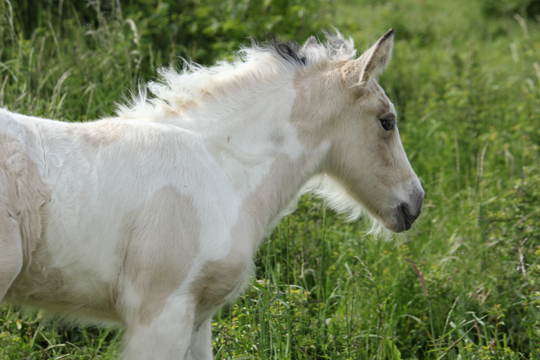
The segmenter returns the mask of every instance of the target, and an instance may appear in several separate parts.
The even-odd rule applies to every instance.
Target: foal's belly
[[[13,284],[7,294],[7,299],[33,307],[43,309],[51,313],[70,318],[80,319],[92,322],[119,323],[123,322],[116,310],[116,302],[118,291],[117,279],[105,279],[100,274],[88,269],[76,269],[71,267],[61,268],[43,266],[38,262],[33,262],[28,269],[22,272]]]
[[[51,231],[50,227],[46,226],[43,233],[43,238],[38,241],[34,250],[31,254],[30,264],[23,268],[6,295],[7,300],[45,310],[51,313],[70,318],[93,322],[118,323],[122,321],[116,310],[116,302],[118,291],[118,278],[121,263],[118,254],[108,256],[92,255],[93,248],[98,247],[89,240],[84,244],[81,238],[77,238],[73,233],[70,237],[58,231]]]

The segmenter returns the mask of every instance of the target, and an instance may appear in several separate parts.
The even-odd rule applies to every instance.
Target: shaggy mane
[[[352,39],[345,39],[338,31],[334,33],[325,33],[327,41],[323,45],[314,36],[310,37],[303,46],[293,41],[283,41],[274,36],[263,42],[253,39],[250,46],[244,46],[235,54],[235,58],[232,62],[220,61],[215,65],[208,67],[184,60],[182,71],[177,71],[172,66],[158,69],[159,79],[144,85],[139,85],[138,91],[127,104],[119,104],[117,111],[117,115],[122,118],[162,118],[171,113],[181,113],[190,103],[201,101],[205,95],[210,95],[218,93],[229,93],[239,88],[243,88],[279,76],[293,76],[296,71],[309,68],[315,65],[336,60],[349,60],[355,58],[356,52]],[[148,91],[154,96],[149,98]]]

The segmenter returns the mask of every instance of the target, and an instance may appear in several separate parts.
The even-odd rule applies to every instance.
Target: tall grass
[[[403,144],[427,194],[421,218],[410,232],[390,243],[372,238],[363,222],[352,223],[326,209],[322,201],[303,196],[295,213],[285,218],[256,254],[256,276],[239,299],[216,315],[214,322],[214,352],[217,359],[537,359],[540,355],[540,219],[539,127],[540,93],[540,36],[538,22],[517,16],[490,18],[482,14],[482,1],[350,1],[341,1],[332,23],[355,39],[360,49],[365,49],[390,27],[397,29],[393,62],[380,81],[397,107]],[[0,105],[21,113],[73,121],[87,120],[112,114],[115,101],[119,101],[169,57],[158,54],[138,38],[150,29],[119,16],[102,16],[96,25],[81,22],[75,11],[65,10],[62,24],[55,23],[54,8],[45,9],[40,25],[28,36],[18,31],[9,1],[0,4]],[[0,313],[0,359],[114,358],[119,355],[121,329],[67,328],[44,320],[41,313],[25,312],[7,304]]]

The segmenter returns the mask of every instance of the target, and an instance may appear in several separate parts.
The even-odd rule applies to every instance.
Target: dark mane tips
[[[252,43],[253,47],[261,51],[267,51],[272,52],[278,55],[283,59],[292,63],[304,66],[307,64],[307,60],[306,56],[302,52],[300,46],[296,41],[288,40],[287,41],[280,39],[277,35],[273,34],[268,34],[265,41],[262,43],[255,39],[252,39]]]

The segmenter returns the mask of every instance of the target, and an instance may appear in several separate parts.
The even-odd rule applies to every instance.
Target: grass
[[[256,254],[257,274],[242,297],[218,313],[214,320],[214,352],[217,359],[539,359],[540,355],[540,120],[540,29],[537,21],[516,16],[494,17],[483,12],[482,0],[457,0],[452,2],[403,0],[404,1],[338,1],[332,24],[355,39],[359,49],[365,49],[390,27],[397,29],[393,62],[380,81],[397,107],[403,144],[426,192],[424,211],[412,231],[389,242],[372,238],[363,222],[347,223],[343,217],[325,209],[323,202],[305,195],[296,212],[285,218]],[[161,64],[140,47],[135,29],[113,18],[90,30],[73,15],[61,25],[47,20],[29,36],[22,37],[13,28],[8,3],[1,3],[0,8],[0,105],[21,113],[72,121],[86,120],[108,115],[142,76],[144,80]],[[120,351],[120,329],[68,328],[42,319],[42,314],[6,305],[0,313],[0,359],[116,358]]]

